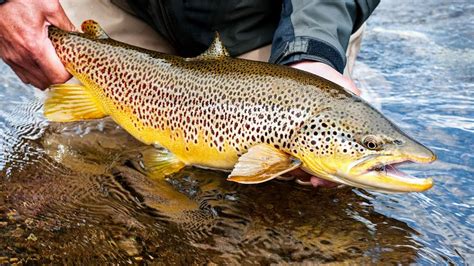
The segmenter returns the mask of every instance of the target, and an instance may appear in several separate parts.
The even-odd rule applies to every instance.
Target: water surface
[[[188,168],[162,183],[146,178],[140,166],[140,155],[147,147],[139,143],[108,119],[88,122],[61,124],[46,122],[42,114],[43,93],[22,84],[6,66],[0,63],[0,182],[0,262],[99,262],[240,263],[312,262],[317,263],[388,263],[392,262],[432,264],[448,263],[461,264],[473,262],[474,225],[474,66],[474,26],[472,21],[474,5],[468,1],[386,1],[382,3],[370,19],[354,75],[366,98],[415,138],[432,148],[440,159],[430,166],[411,165],[403,168],[408,172],[421,177],[433,176],[437,184],[426,193],[384,194],[349,188],[315,190],[281,181],[249,186],[226,182],[223,173]]]

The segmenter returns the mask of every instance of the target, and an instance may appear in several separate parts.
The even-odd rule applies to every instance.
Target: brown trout
[[[248,184],[265,182],[298,168],[308,173],[330,181],[366,189],[388,192],[425,191],[433,186],[432,178],[423,179],[405,175],[393,166],[403,162],[430,163],[436,158],[433,152],[401,131],[397,126],[359,97],[339,86],[318,76],[285,66],[231,58],[217,35],[208,50],[195,58],[184,58],[135,47],[110,39],[95,21],[85,21],[82,25],[83,33],[63,31],[55,27],[49,27],[49,36],[61,60],[68,71],[82,83],[81,85],[54,85],[45,104],[45,115],[50,121],[65,122],[110,117],[133,136],[144,143],[162,147],[151,154],[144,154],[144,163],[152,177],[161,178],[188,166],[230,171],[228,180]]]

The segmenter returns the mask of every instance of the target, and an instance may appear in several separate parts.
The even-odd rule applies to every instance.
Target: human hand
[[[24,83],[31,84],[40,89],[44,89],[53,84],[62,83],[71,78],[71,75],[66,71],[48,37],[48,25],[54,25],[64,30],[71,31],[75,30],[74,26],[67,17],[58,0],[10,0],[0,6],[0,56],[14,71]]]
[[[334,69],[328,65],[320,62],[308,61],[302,61],[289,66],[320,76],[341,86],[353,92],[357,95],[361,95],[361,92],[356,86],[354,82],[348,77],[344,76]],[[291,172],[290,175],[295,176],[299,182],[299,183],[304,184],[312,185],[314,187],[329,187],[329,188],[337,186],[338,184],[315,176],[311,176],[308,174],[298,169]]]
[[[337,84],[353,92],[357,95],[361,95],[361,92],[356,86],[354,82],[349,78],[341,74],[337,71],[328,65],[320,62],[308,61],[298,62],[291,65],[291,67],[306,71],[324,78]]]

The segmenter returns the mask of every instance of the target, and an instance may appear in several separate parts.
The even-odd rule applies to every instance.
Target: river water
[[[198,264],[207,262],[248,264],[294,262],[368,264],[404,263],[441,264],[465,264],[474,263],[474,68],[474,3],[467,1],[391,1],[385,0],[378,8],[368,22],[354,77],[367,99],[411,135],[434,150],[440,159],[431,165],[412,165],[404,167],[405,171],[421,177],[434,176],[435,186],[425,193],[397,194],[383,194],[345,187],[336,189],[313,189],[282,181],[274,181],[252,186],[225,182],[225,174],[189,168],[161,183],[148,179],[139,166],[141,152],[147,149],[109,120],[63,124],[47,123],[42,114],[43,93],[22,84],[6,66],[0,62],[0,191],[0,263],[17,262],[68,263],[109,262]]]

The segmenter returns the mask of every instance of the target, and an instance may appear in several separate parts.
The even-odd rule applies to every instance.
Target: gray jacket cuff
[[[307,60],[321,62],[327,64],[341,73],[344,71],[345,61],[345,55],[331,44],[322,40],[309,37],[296,37],[293,41],[283,44],[282,47],[277,48],[270,58],[268,62],[279,64],[289,64]]]

